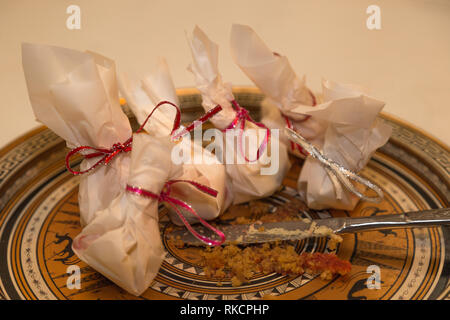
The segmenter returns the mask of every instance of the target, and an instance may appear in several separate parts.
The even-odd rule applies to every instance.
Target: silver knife
[[[288,240],[298,240],[310,237],[319,237],[349,233],[387,229],[401,228],[432,227],[450,225],[450,208],[437,209],[413,212],[365,217],[344,217],[308,220],[307,219],[279,222],[216,226],[226,235],[226,240],[224,244],[236,243],[241,244],[248,244],[270,242]],[[202,246],[207,245],[184,229],[177,229],[165,235],[166,237],[180,240],[187,245]],[[197,225],[193,228],[201,234],[216,240],[220,240],[213,233],[201,225]]]

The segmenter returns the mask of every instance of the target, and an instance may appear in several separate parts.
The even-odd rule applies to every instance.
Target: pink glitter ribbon
[[[171,190],[171,186],[176,183],[189,183],[199,190],[211,196],[216,197],[217,195],[217,191],[209,187],[193,181],[187,180],[170,180],[165,183],[163,190],[159,195],[147,190],[137,187],[129,185],[125,186],[127,191],[141,196],[157,200],[160,202],[164,202],[168,204],[173,208],[188,230],[197,238],[208,245],[213,246],[218,246],[225,242],[225,235],[219,230],[212,226],[199,216],[193,208],[189,204],[185,202],[170,196]],[[220,241],[214,240],[202,235],[195,231],[181,212],[180,208],[187,210],[195,216],[199,221],[203,225],[218,235],[221,239]]]
[[[123,143],[116,143],[109,149],[86,146],[82,146],[72,149],[66,156],[65,162],[67,170],[75,175],[79,175],[87,173],[94,169],[100,164],[104,164],[106,165],[120,153],[126,153],[132,151],[132,136]],[[219,105],[209,111],[196,121],[195,121],[186,128],[177,133],[174,133],[180,128],[181,116],[180,110],[174,103],[167,101],[160,101],[155,107],[135,133],[140,133],[155,111],[161,106],[167,104],[172,106],[177,110],[171,135],[173,139],[177,139],[189,132],[193,130],[196,126],[201,124],[222,110],[222,107]],[[76,171],[71,168],[70,164],[70,160],[72,156],[85,150],[94,151],[87,154],[83,154],[84,158],[87,159],[101,157],[96,163],[87,169],[82,171]]]
[[[264,124],[257,122],[251,118],[247,110],[239,105],[235,99],[231,101],[233,107],[236,112],[236,116],[229,126],[222,131],[232,130],[238,128],[239,130],[239,137],[238,141],[240,152],[244,159],[248,162],[254,162],[258,160],[264,152],[267,146],[270,139],[270,129],[265,126]],[[243,149],[243,132],[245,128],[245,121],[249,121],[257,126],[266,130],[266,134],[264,139],[262,143],[257,150],[256,159],[252,160],[248,159]]]

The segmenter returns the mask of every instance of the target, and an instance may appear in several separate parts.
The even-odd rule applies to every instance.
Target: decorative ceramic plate
[[[42,127],[18,139],[0,151],[0,299],[135,299],[78,259],[71,249],[72,240],[80,231],[77,197],[79,179],[65,170],[64,158],[67,151],[64,141],[48,129]],[[230,281],[207,278],[195,258],[165,242],[167,256],[157,276],[149,288],[140,298],[145,299],[260,299],[266,295],[281,299],[450,299],[450,227],[384,230],[347,235],[335,252],[340,258],[352,261],[352,272],[344,278],[336,277],[327,281],[308,274],[299,277],[285,276],[278,274],[256,274],[249,282],[239,287],[233,287]],[[384,115],[384,119],[393,127],[393,135],[389,142],[376,153],[362,174],[382,187],[385,194],[385,200],[377,205],[361,202],[354,211],[311,211],[305,214],[313,218],[323,218],[331,216],[369,216],[444,207],[448,207],[450,198],[450,151],[442,143],[399,121]],[[284,206],[296,200],[295,185],[301,162],[293,159],[295,163],[285,180],[283,188],[273,196],[261,201],[274,207]],[[179,94],[185,121],[193,120],[202,114],[200,97],[194,90],[179,90]],[[263,96],[253,89],[236,89],[236,97],[240,104],[248,108],[256,119]],[[297,252],[329,252],[326,239],[308,239],[296,243]],[[366,284],[371,274],[369,266],[379,266],[381,286],[377,289],[369,289]],[[81,289],[67,286],[70,271],[76,265],[81,272]],[[162,218],[161,232],[165,232],[169,223]],[[239,209],[248,210],[248,204]]]

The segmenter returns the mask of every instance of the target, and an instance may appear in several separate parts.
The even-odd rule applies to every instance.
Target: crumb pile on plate
[[[238,243],[215,247],[199,248],[189,248],[191,255],[195,255],[199,258],[199,262],[202,266],[207,277],[218,281],[219,285],[224,281],[231,281],[232,286],[239,286],[248,282],[256,275],[275,273],[292,276],[299,276],[305,273],[312,275],[320,275],[321,279],[328,280],[337,275],[345,275],[351,271],[351,263],[341,259],[332,253],[322,253],[318,252],[312,253],[304,252],[299,254],[291,242],[279,242],[247,245],[243,246]],[[249,224],[257,222],[273,222],[304,219],[298,213],[301,208],[306,209],[305,205],[296,198],[278,207],[275,211],[271,211],[272,206],[262,201],[253,201],[246,205],[234,206],[220,218],[231,224]],[[333,250],[342,239],[339,235],[328,239],[328,248]],[[180,239],[171,239],[172,244],[179,249],[187,248]]]
[[[221,280],[222,279],[231,278],[232,286],[239,286],[247,282],[257,273],[267,274],[275,272],[284,275],[299,276],[306,272],[312,275],[319,274],[322,279],[328,280],[337,275],[344,275],[351,271],[351,264],[338,258],[335,254],[329,253],[310,253],[304,252],[300,254],[297,253],[294,246],[284,243],[264,243],[266,244],[248,246],[241,248],[235,245],[229,245],[222,247],[208,248],[201,253],[204,260],[204,271],[207,277]]]

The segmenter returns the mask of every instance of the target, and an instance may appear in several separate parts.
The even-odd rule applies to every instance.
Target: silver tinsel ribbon
[[[377,185],[346,168],[332,159],[327,158],[324,154],[295,131],[287,127],[284,129],[285,133],[290,140],[299,145],[312,157],[320,161],[334,185],[337,199],[342,199],[343,193],[342,185],[348,190],[363,200],[371,202],[380,202],[383,197],[383,192]],[[351,181],[351,179],[363,185],[376,192],[378,196],[372,197],[366,196],[357,189]]]

